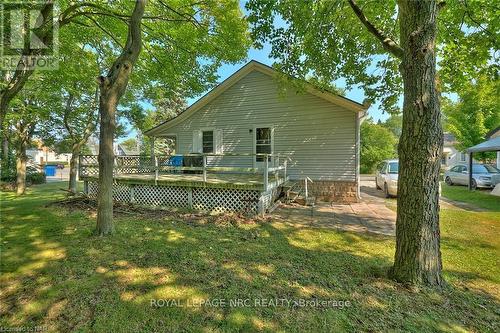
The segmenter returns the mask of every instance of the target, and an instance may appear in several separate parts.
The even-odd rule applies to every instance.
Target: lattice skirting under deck
[[[231,211],[248,213],[249,214],[256,214],[264,211],[272,205],[276,191],[264,193],[257,190],[214,188],[167,186],[161,185],[149,185],[127,184],[115,182],[113,185],[113,199],[118,202],[133,203],[149,206],[157,206],[190,208],[198,210],[221,212]],[[96,198],[98,191],[98,183],[95,181],[89,181],[86,187],[87,195],[92,198]]]

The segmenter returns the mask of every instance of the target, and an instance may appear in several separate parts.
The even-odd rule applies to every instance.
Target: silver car
[[[389,198],[389,197],[398,195],[397,194],[399,165],[397,158],[392,160],[387,160],[378,165],[375,180],[377,189],[383,189],[384,191],[385,197]]]
[[[493,166],[485,164],[473,164],[472,175],[472,188],[494,188],[496,183],[500,182],[500,170]],[[468,185],[469,173],[467,165],[458,164],[446,171],[444,175],[444,179],[446,184],[450,185]]]

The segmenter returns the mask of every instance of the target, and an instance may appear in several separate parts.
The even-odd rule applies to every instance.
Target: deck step
[[[270,207],[267,212],[270,213],[271,213],[277,208],[281,205],[281,202],[282,201],[278,200],[273,204],[274,205]]]

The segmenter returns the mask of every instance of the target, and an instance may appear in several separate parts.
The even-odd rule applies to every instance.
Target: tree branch
[[[389,52],[393,55],[401,59],[403,56],[403,50],[394,40],[387,36],[372,23],[370,22],[361,9],[354,0],[348,0],[349,4],[358,18],[363,23],[370,33],[371,33],[381,42],[384,49]]]
[[[73,93],[70,92],[67,101],[66,106],[64,110],[63,120],[64,126],[68,132],[69,136],[73,139],[74,139],[74,134],[72,129],[70,125],[69,124],[69,117],[72,110],[73,100],[74,102],[74,97]]]

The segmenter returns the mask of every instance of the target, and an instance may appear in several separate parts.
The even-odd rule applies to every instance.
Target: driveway
[[[276,210],[273,215],[287,223],[299,226],[301,225],[325,228],[334,228],[342,230],[373,233],[394,236],[395,230],[396,212],[386,206],[386,200],[383,196],[382,191],[376,191],[375,181],[361,180],[361,201],[357,203],[347,204],[342,204],[318,202],[314,208],[297,205],[283,205]],[[389,200],[389,205],[393,204]]]

